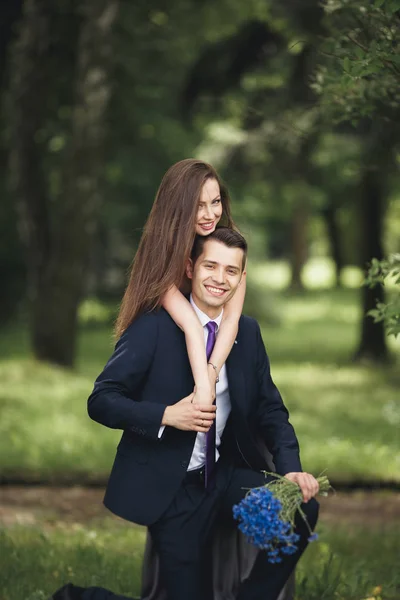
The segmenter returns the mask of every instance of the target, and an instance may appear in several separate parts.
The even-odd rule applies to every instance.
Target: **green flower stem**
[[[268,488],[280,502],[282,506],[281,513],[281,519],[290,523],[292,530],[294,529],[296,512],[298,511],[305,523],[311,535],[312,531],[305,514],[301,507],[303,500],[303,496],[300,488],[297,484],[278,474],[264,471],[264,474],[274,477],[271,481],[263,486]],[[326,496],[332,488],[326,475],[321,475],[316,478],[319,485],[318,495]]]

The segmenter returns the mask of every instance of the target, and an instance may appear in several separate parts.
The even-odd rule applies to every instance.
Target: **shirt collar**
[[[218,329],[220,325],[222,320],[223,314],[223,309],[221,309],[221,313],[216,318],[212,319],[206,314],[198,308],[193,299],[192,294],[190,294],[190,302],[194,309],[203,327],[205,327],[207,323],[211,320],[217,323]]]

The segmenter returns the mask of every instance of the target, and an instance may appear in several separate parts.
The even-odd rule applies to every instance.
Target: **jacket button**
[[[188,461],[183,461],[182,460],[181,465],[183,468],[187,468],[188,464]]]

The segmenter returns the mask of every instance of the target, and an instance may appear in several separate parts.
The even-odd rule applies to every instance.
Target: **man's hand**
[[[286,478],[299,486],[302,492],[304,502],[307,502],[318,493],[319,489],[319,485],[317,481],[314,476],[308,473],[300,472],[293,472],[285,474],[285,478]]]
[[[194,401],[194,392],[175,404],[166,407],[161,424],[164,426],[171,426],[184,431],[194,431],[203,433],[207,433],[210,428],[212,423],[216,416],[216,405],[201,406]]]

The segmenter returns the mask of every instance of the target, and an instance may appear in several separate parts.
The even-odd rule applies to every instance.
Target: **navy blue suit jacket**
[[[167,426],[161,439],[158,434],[165,408],[187,396],[193,391],[194,382],[187,354],[184,335],[164,309],[141,315],[128,328],[117,343],[113,354],[95,383],[93,391],[88,400],[88,411],[91,418],[108,427],[123,430],[105,495],[105,505],[114,513],[137,524],[152,525],[167,508],[179,488],[186,473],[195,441],[196,432],[180,430]],[[276,470],[280,474],[301,470],[298,442],[281,397],[271,378],[269,362],[262,339],[258,323],[252,318],[242,316],[239,323],[238,337],[226,362],[232,411],[226,431],[235,443],[226,445],[227,453],[238,450],[245,463],[255,470],[269,469],[257,446],[257,438],[262,438],[272,455]]]

